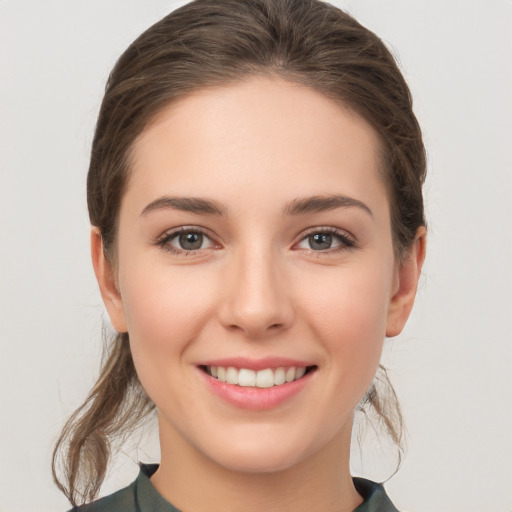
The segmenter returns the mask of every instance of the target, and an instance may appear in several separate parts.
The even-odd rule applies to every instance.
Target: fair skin
[[[162,461],[151,481],[163,496],[183,511],[258,510],[350,511],[361,503],[349,473],[349,448],[354,408],[369,386],[377,368],[385,336],[394,336],[401,331],[412,307],[424,254],[424,231],[422,227],[400,266],[394,258],[388,200],[380,172],[379,141],[373,129],[360,116],[304,86],[266,78],[253,78],[241,83],[195,92],[166,108],[140,136],[134,148],[132,171],[121,205],[115,269],[104,257],[100,234],[93,228],[92,257],[102,295],[115,330],[129,333],[134,361],[141,383],[158,408]],[[226,370],[232,379],[261,374],[261,382],[242,386],[218,380]],[[286,371],[294,380],[280,385]]]

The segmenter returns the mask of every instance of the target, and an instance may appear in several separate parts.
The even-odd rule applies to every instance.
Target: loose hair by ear
[[[404,442],[404,434],[405,428],[400,406],[396,393],[389,378],[387,370],[382,364],[379,364],[376,374],[369,388],[359,403],[356,410],[364,416],[366,427],[370,426],[375,432],[386,432],[396,448],[396,457],[397,455],[395,470],[389,478],[395,474],[399,469],[402,462],[405,449]],[[365,436],[365,429],[359,431],[357,438],[360,446]]]
[[[394,250],[398,262],[413,242],[418,227],[425,225],[422,190],[426,166],[421,131],[413,111],[409,89],[390,52],[378,37],[340,9],[319,0],[195,0],[166,16],[138,37],[121,56],[109,76],[94,135],[87,184],[88,207],[91,223],[100,230],[106,256],[115,264],[118,217],[122,195],[130,178],[131,152],[136,140],[161,110],[195,90],[232,83],[254,76],[270,76],[305,85],[357,112],[375,129],[382,143],[382,177],[389,195]],[[92,499],[97,493],[104,478],[112,441],[125,434],[143,419],[153,406],[138,381],[131,357],[128,335],[124,334],[113,344],[96,385],[85,402],[67,423],[55,449],[53,460],[54,479],[73,504]],[[382,419],[385,427],[398,444],[401,438],[401,421],[393,421],[386,406],[370,388],[367,398]],[[56,469],[62,465],[64,476],[61,480]]]
[[[65,425],[54,449],[52,461],[52,471],[55,482],[73,505],[86,502],[95,498],[104,479],[111,454],[111,447],[115,439],[122,439],[140,425],[155,406],[145,392],[140,384],[134,367],[127,334],[119,333],[105,348],[101,373],[95,385],[84,403],[74,412]],[[60,480],[58,473],[63,473],[65,481]]]

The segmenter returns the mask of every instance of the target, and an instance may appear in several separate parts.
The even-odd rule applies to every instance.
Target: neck
[[[236,510],[240,512],[283,511],[308,512],[312,510],[321,510],[325,512],[349,512],[354,510],[362,501],[353,484],[349,469],[350,441],[350,429],[347,428],[316,453],[291,467],[280,471],[263,473],[236,472],[221,466],[195,450],[181,438],[172,433],[160,431],[162,454],[160,467],[150,480],[163,497],[180,510],[199,512],[219,512],[227,510]]]

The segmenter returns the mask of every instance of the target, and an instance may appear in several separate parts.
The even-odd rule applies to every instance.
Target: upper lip
[[[257,371],[270,368],[274,369],[282,367],[303,367],[314,366],[314,363],[302,360],[298,360],[293,358],[281,357],[248,358],[245,357],[229,357],[225,358],[211,359],[199,362],[198,366],[232,367],[240,369],[241,368]]]

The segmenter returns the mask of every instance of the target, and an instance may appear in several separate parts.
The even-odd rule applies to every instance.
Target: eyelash
[[[206,231],[202,228],[191,226],[184,226],[174,229],[165,233],[154,244],[173,254],[179,255],[192,256],[205,249],[190,250],[174,248],[170,243],[170,242],[182,234],[197,234],[202,236],[206,239],[210,241],[213,246],[216,245],[212,238],[212,237],[208,235]]]
[[[326,255],[337,253],[356,247],[356,241],[345,231],[330,227],[314,227],[301,234],[300,240],[292,245],[295,247],[314,235],[329,235],[336,239],[340,242],[339,245],[324,250],[304,249],[318,257]],[[198,234],[209,240],[212,245],[216,244],[203,228],[191,226],[183,226],[164,233],[154,244],[173,254],[179,255],[192,256],[206,248],[194,250],[179,249],[172,246],[170,242],[182,234]]]
[[[331,227],[314,227],[301,234],[301,238],[294,246],[306,241],[310,237],[314,235],[329,235],[336,239],[340,242],[338,246],[333,247],[322,250],[306,249],[309,253],[319,257],[335,254],[357,247],[355,239],[350,235],[346,231]]]

